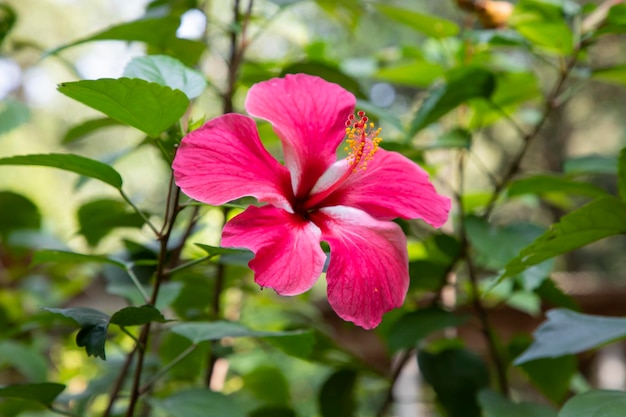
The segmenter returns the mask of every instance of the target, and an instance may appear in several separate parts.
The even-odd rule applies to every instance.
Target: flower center
[[[379,143],[383,140],[379,135],[382,128],[375,128],[374,123],[370,122],[368,118],[362,110],[357,113],[359,120],[352,113],[346,122],[346,133],[347,137],[346,142],[347,146],[344,149],[349,152],[348,159],[354,173],[358,169],[366,170],[368,162],[372,160],[374,155],[379,148]]]
[[[311,196],[299,205],[299,208],[305,211],[312,210],[328,197],[338,188],[343,184],[350,175],[361,170],[366,170],[368,164],[373,158],[379,147],[379,143],[383,140],[379,135],[382,128],[375,128],[374,123],[370,122],[368,118],[362,110],[357,113],[358,118],[351,114],[345,124],[347,137],[345,150],[349,152],[348,156],[346,159],[348,165],[347,169],[343,168],[334,169],[332,166],[318,181],[311,192]]]

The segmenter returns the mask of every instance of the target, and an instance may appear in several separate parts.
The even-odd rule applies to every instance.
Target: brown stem
[[[128,354],[118,376],[113,385],[110,395],[109,401],[107,407],[103,413],[102,417],[109,417],[112,410],[114,404],[119,394],[127,375],[133,360],[135,354],[138,349],[138,345],[136,345],[134,349]]]
[[[547,97],[544,106],[541,118],[531,131],[522,136],[523,145],[511,162],[501,180],[495,185],[493,193],[486,207],[483,218],[488,218],[491,214],[499,197],[519,170],[523,159],[529,149],[532,142],[548,120],[553,110],[563,104],[557,101],[565,82],[576,64],[580,49],[577,47],[567,64],[561,68],[558,80]]]
[[[395,384],[407,362],[413,357],[415,353],[415,349],[409,349],[404,351],[397,362],[395,367],[390,378],[390,382],[385,397],[385,399],[382,405],[376,415],[378,417],[384,417],[387,413],[389,408],[393,402],[394,398],[393,395],[393,391]]]

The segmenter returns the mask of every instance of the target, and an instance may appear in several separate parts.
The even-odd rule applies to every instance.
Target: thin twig
[[[107,407],[104,412],[102,417],[109,417],[111,413],[114,404],[118,396],[130,368],[131,363],[138,348],[138,345],[135,345],[135,348],[128,354],[124,363],[113,385],[110,395],[109,401]]]
[[[123,199],[132,207],[135,212],[141,216],[144,221],[153,232],[156,236],[159,236],[159,232],[149,219],[144,212],[140,210],[121,188],[118,189]]]
[[[415,349],[409,349],[404,351],[398,360],[392,373],[390,377],[390,381],[389,386],[386,392],[385,399],[382,405],[376,415],[378,417],[384,417],[387,413],[389,408],[393,402],[394,398],[393,394],[393,390],[396,382],[405,366],[410,359],[415,355]]]
[[[147,392],[159,379],[190,354],[197,348],[198,344],[192,344],[175,358],[170,362],[162,368],[146,383],[140,388],[140,394]]]

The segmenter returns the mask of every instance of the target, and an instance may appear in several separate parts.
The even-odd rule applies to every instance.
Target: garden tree
[[[226,2],[155,0],[147,3],[141,17],[76,37],[73,42],[42,49],[36,33],[18,31],[35,7],[23,2],[0,2],[0,51],[8,68],[31,65],[24,55],[37,51],[36,62],[58,62],[67,68],[56,93],[92,109],[91,118],[63,115],[71,124],[53,146],[37,143],[30,130],[43,114],[26,96],[29,80],[8,87],[0,108],[0,142],[20,141],[22,153],[2,146],[0,206],[0,416],[17,416],[371,416],[394,415],[394,385],[409,361],[417,361],[423,380],[424,413],[449,417],[624,416],[626,393],[593,388],[577,359],[611,342],[626,338],[626,318],[586,314],[554,278],[554,271],[576,272],[585,247],[610,237],[615,244],[595,258],[610,259],[621,253],[619,236],[626,233],[626,151],[604,143],[598,126],[586,126],[592,152],[571,158],[572,139],[582,127],[569,122],[567,104],[610,84],[618,121],[622,117],[626,66],[615,56],[605,56],[603,47],[624,51],[626,4],[619,0],[580,4],[571,0],[467,1],[432,2],[236,0]],[[75,235],[50,236],[48,200],[36,200],[13,172],[33,174],[41,169],[66,172],[63,182],[74,180],[76,202],[64,201],[53,210],[73,210]],[[117,77],[90,79],[81,76],[73,50],[105,41],[128,42],[143,47]],[[509,337],[493,322],[503,305],[532,317],[547,311],[535,333]],[[193,15],[207,25],[193,37],[182,37],[180,28]],[[313,36],[300,44],[285,34],[296,21]],[[286,44],[279,59],[266,52],[280,35]],[[121,166],[135,154],[141,162],[126,173]],[[482,344],[466,336],[469,329],[479,329]],[[106,147],[117,140],[127,141],[118,153]]]

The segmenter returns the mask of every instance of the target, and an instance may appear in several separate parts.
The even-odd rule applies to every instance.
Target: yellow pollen
[[[379,144],[383,139],[379,136],[382,128],[375,128],[375,124],[369,120],[363,111],[357,112],[358,118],[351,114],[346,123],[346,127],[345,131],[347,137],[345,150],[350,153],[347,158],[355,173],[359,167],[362,170],[367,169],[368,162],[372,160],[379,148]]]

